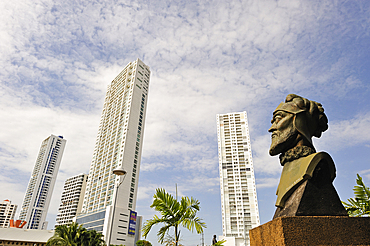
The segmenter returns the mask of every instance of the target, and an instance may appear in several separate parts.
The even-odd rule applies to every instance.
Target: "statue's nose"
[[[268,129],[268,132],[272,132],[276,130],[275,124],[271,124],[273,125]]]

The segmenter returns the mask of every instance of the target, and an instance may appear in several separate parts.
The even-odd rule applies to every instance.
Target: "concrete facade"
[[[17,205],[13,204],[10,203],[12,202],[8,200],[4,200],[4,201],[0,203],[0,228],[5,228],[9,227],[9,224],[10,220],[14,220],[15,213],[17,208]]]
[[[103,233],[106,241],[112,244],[120,244],[133,245],[134,236],[128,235],[128,220],[124,218],[130,215],[130,211],[135,211],[143,139],[150,72],[149,67],[144,64],[141,60],[137,60],[129,63],[108,86],[92,161],[91,163],[82,212],[77,218],[77,223],[83,223],[87,229],[94,229]],[[121,166],[128,172],[124,177],[116,176],[112,172],[115,168]],[[114,216],[114,222],[112,228],[112,219]],[[116,204],[115,209],[112,204]]]
[[[64,187],[61,198],[61,200],[56,220],[56,226],[61,225],[67,225],[73,222],[74,217],[81,212],[82,208],[83,200],[86,188],[87,180],[87,174],[79,174],[67,179],[65,182]]]
[[[51,135],[42,142],[36,162],[27,189],[22,206],[19,219],[27,222],[24,228],[31,229],[47,229],[47,225],[46,218],[55,183],[65,146],[66,140],[61,136]]]
[[[247,113],[245,112],[239,112],[224,114],[217,114],[217,121],[218,143],[221,200],[223,229],[223,236],[218,238],[227,240],[224,246],[234,246],[249,245],[249,230],[259,225],[259,216],[255,181],[253,164],[247,117]]]
[[[364,217],[332,216],[288,216],[286,217],[280,217],[251,230],[250,232],[251,238],[251,245],[256,246],[286,246],[309,245],[370,245],[370,217]]]

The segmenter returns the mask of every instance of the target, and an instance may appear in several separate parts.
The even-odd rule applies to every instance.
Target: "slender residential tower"
[[[4,201],[0,203],[0,228],[5,228],[9,227],[9,224],[10,220],[14,220],[15,213],[17,208],[17,205],[13,204],[10,203],[12,202],[8,200],[4,200]]]
[[[107,244],[113,244],[134,245],[134,238],[135,230],[129,230],[134,224],[136,202],[143,138],[150,72],[149,68],[141,60],[137,59],[126,66],[108,86],[92,160],[89,173],[82,212],[77,218],[77,222],[82,224],[88,229],[93,229],[103,233]],[[116,168],[121,166],[127,173],[123,176],[116,176],[111,172]]]
[[[24,228],[31,229],[47,229],[47,225],[46,218],[51,198],[63,153],[65,147],[66,141],[62,136],[57,136],[51,135],[42,142],[39,152],[24,199],[19,219],[27,222]]]
[[[240,112],[225,114],[217,114],[217,121],[218,143],[220,181],[221,193],[223,231],[223,236],[219,238],[227,239],[225,246],[244,246],[249,245],[249,230],[259,225],[259,217],[256,190],[251,148],[247,118],[247,112]]]
[[[77,214],[81,212],[82,208],[83,200],[85,192],[87,180],[87,174],[82,173],[69,178],[65,181],[64,188],[62,193],[60,205],[58,211],[59,211],[56,220],[56,226],[61,225],[67,225],[72,223],[74,218]]]

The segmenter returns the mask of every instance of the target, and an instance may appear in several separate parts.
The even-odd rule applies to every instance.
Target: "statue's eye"
[[[278,123],[283,117],[282,116],[278,114],[279,115],[275,115],[273,119],[273,122]]]
[[[284,112],[278,112],[274,115],[273,116],[273,117],[271,121],[271,124],[275,124],[273,123],[277,124],[285,115],[284,114]]]

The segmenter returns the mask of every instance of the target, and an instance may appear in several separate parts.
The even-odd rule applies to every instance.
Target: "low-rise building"
[[[9,224],[10,220],[14,220],[15,213],[17,208],[17,205],[13,204],[10,203],[12,202],[8,200],[4,200],[4,201],[0,203],[0,228],[5,228],[9,227]]]
[[[9,228],[0,228],[0,246],[14,245],[35,246],[40,246],[45,245],[49,238],[53,236],[55,231],[51,230],[41,230],[31,229]]]

